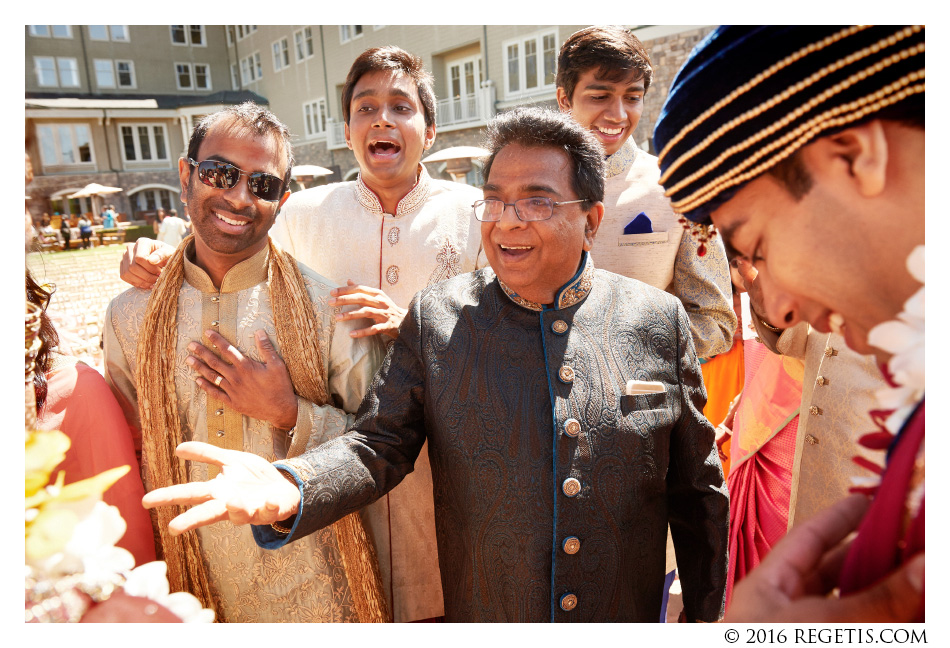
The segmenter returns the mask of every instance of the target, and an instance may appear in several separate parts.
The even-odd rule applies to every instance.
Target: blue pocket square
[[[653,232],[651,219],[643,212],[642,212],[633,219],[630,223],[626,225],[623,231],[624,235],[633,234],[640,234],[651,233]]]

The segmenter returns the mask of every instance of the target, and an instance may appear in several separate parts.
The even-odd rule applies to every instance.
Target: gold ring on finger
[[[223,376],[219,374],[218,374],[214,380],[214,382],[213,380],[215,386],[220,387],[221,384],[223,380]]]

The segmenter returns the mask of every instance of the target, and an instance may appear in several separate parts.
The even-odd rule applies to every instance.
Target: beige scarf
[[[184,277],[184,251],[191,248],[193,236],[189,236],[169,260],[149,298],[137,348],[137,381],[146,475],[149,488],[188,483],[186,463],[175,458],[174,449],[186,439],[180,420],[174,379],[176,346],[178,297]],[[278,342],[296,392],[305,399],[321,405],[328,403],[327,378],[319,343],[321,330],[296,261],[270,239],[267,274]],[[352,513],[332,525],[340,552],[358,619],[362,622],[384,622],[392,620],[385,600],[374,547],[369,540],[358,513]],[[198,535],[192,531],[173,538],[167,528],[171,519],[185,511],[182,505],[155,508],[162,552],[168,567],[168,579],[172,591],[188,591],[222,616],[209,587]],[[307,445],[294,443],[294,447],[303,448]]]

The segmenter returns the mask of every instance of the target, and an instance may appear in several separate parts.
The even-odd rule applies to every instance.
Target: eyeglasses
[[[473,205],[474,214],[477,220],[483,222],[491,222],[500,221],[507,206],[513,206],[517,217],[522,221],[542,221],[552,218],[554,207],[568,204],[589,202],[585,199],[557,202],[545,197],[534,197],[516,200],[513,204],[496,199],[488,199],[476,201]]]
[[[251,193],[259,199],[270,202],[275,202],[279,200],[283,192],[283,180],[271,174],[260,172],[249,173],[229,163],[213,160],[206,160],[199,163],[188,157],[189,164],[197,167],[199,180],[207,186],[219,189],[229,189],[234,187],[242,175],[247,176],[248,186]]]

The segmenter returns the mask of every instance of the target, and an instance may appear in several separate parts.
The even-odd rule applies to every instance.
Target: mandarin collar
[[[606,157],[606,169],[605,178],[608,179],[626,173],[635,160],[638,150],[631,140],[632,134],[617,152],[611,155]]]
[[[584,251],[578,270],[572,278],[556,292],[553,305],[548,306],[527,300],[519,295],[498,278],[499,285],[508,298],[516,304],[530,310],[536,311],[565,309],[575,305],[584,300],[591,290],[593,277],[595,269],[590,254]]]
[[[194,240],[187,242],[184,257],[184,278],[188,283],[204,293],[231,293],[250,288],[265,281],[267,277],[267,264],[270,245],[265,245],[263,249],[251,257],[240,262],[227,271],[223,279],[220,290],[215,287],[209,275],[192,261],[195,253]]]
[[[396,213],[392,216],[399,217],[411,213],[421,207],[428,197],[431,185],[431,179],[424,166],[420,163],[417,183],[397,204]],[[375,215],[381,216],[385,214],[378,197],[364,182],[360,172],[356,183],[359,203],[366,209]]]

